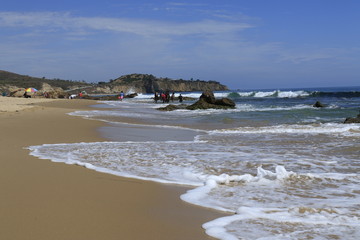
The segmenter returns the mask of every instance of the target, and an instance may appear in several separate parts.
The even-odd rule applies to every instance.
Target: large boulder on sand
[[[23,97],[25,92],[25,89],[23,88],[19,89],[17,89],[10,92],[9,96],[14,97]]]
[[[52,98],[63,98],[67,95],[63,89],[59,87],[53,87],[50,85],[46,83],[43,83],[42,88],[42,89],[37,93],[42,95],[46,93],[47,97]]]

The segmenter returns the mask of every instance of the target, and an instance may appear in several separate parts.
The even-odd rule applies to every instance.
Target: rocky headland
[[[86,95],[106,95],[117,94],[122,91],[126,94],[125,97],[133,97],[135,93],[154,93],[158,91],[173,91],[177,92],[198,91],[223,91],[229,89],[225,86],[216,81],[190,80],[185,80],[181,79],[175,80],[168,78],[159,78],[149,74],[133,74],[125,75],[107,82],[104,81],[96,83],[88,83],[84,81],[76,81],[56,79],[50,79],[27,76],[0,70],[0,91],[2,95],[18,97],[22,97],[26,88],[35,88],[39,91],[30,94],[37,96],[43,96],[45,92],[49,98],[63,98],[82,92]]]

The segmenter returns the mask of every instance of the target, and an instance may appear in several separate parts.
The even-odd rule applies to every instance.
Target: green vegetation
[[[91,86],[91,84],[79,81],[64,80],[58,79],[47,79],[44,77],[40,78],[27,76],[28,75],[21,75],[5,71],[0,71],[0,85],[9,85],[26,88],[31,87],[38,89],[40,89],[41,88],[43,83],[46,83],[54,87],[60,87],[65,90],[69,89],[73,86]]]
[[[32,87],[39,90],[43,88],[43,84],[45,83],[49,84],[52,88],[60,88],[68,94],[77,93],[80,91],[84,91],[88,93],[98,94],[105,93],[109,94],[116,93],[120,91],[126,91],[131,90],[140,93],[153,93],[157,91],[166,91],[166,90],[179,92],[192,91],[199,91],[210,90],[212,91],[227,90],[227,87],[215,81],[189,80],[185,80],[181,79],[175,80],[165,77],[158,78],[150,74],[131,74],[125,75],[113,80],[109,80],[109,82],[101,81],[96,84],[87,83],[83,81],[76,81],[56,79],[51,79],[27,76],[0,70],[0,92],[4,92],[15,91],[14,87],[19,89]]]

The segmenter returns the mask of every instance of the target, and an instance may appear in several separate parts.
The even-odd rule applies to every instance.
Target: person
[[[163,91],[161,94],[161,96],[162,102],[165,103],[166,101],[166,95]]]
[[[154,99],[156,104],[158,102],[159,98],[158,94],[159,93],[155,92]]]
[[[175,93],[173,91],[171,97],[171,102],[174,102]]]
[[[179,102],[182,103],[183,101],[183,96],[180,94],[178,98],[179,98]]]
[[[166,91],[165,94],[165,102],[168,103],[170,102],[170,95],[169,91]]]
[[[119,97],[120,101],[122,101],[124,97],[124,95],[123,91],[121,91]]]
[[[31,96],[27,94],[26,90],[23,96],[26,98],[31,98]]]

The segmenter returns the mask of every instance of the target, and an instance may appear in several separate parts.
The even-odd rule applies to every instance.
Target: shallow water
[[[360,124],[343,124],[345,117],[356,116],[360,105],[360,97],[355,93],[339,89],[326,92],[305,90],[281,91],[252,91],[235,93],[221,92],[217,96],[226,96],[231,95],[238,105],[235,110],[214,110],[161,112],[154,109],[163,104],[154,104],[149,96],[143,95],[135,99],[118,102],[104,102],[101,110],[75,112],[74,115],[107,121],[110,125],[99,130],[110,142],[67,144],[55,144],[29,147],[32,155],[47,159],[85,166],[89,168],[118,175],[168,183],[194,186],[194,189],[180,197],[185,201],[235,214],[203,224],[207,234],[222,239],[360,239]],[[313,108],[312,104],[319,99],[328,106],[321,109]],[[188,93],[189,96],[198,96],[198,93]]]

